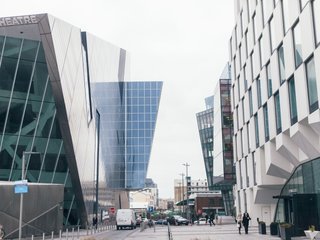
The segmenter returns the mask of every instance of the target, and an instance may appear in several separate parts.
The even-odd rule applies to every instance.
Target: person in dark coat
[[[214,225],[215,227],[214,219],[214,215],[212,212],[209,218],[209,222],[210,226]]]
[[[248,233],[249,222],[251,219],[248,213],[247,212],[246,210],[243,215],[242,222],[243,225],[245,229],[245,234],[249,234]]]

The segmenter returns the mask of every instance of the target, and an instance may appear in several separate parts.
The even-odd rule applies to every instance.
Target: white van
[[[135,229],[136,227],[136,217],[135,212],[131,209],[118,209],[116,215],[116,222],[117,230],[129,227],[131,229]]]

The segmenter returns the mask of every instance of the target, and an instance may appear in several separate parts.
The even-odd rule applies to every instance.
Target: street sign
[[[14,191],[16,194],[27,193],[28,193],[28,184],[27,180],[21,180],[19,181],[15,181],[14,184],[15,188],[14,186]]]
[[[149,206],[148,208],[148,212],[152,213],[154,210],[153,206]]]

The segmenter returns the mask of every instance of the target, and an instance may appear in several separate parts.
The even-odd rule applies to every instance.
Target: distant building
[[[174,200],[170,199],[164,199],[160,198],[159,201],[158,210],[161,212],[165,212],[163,211],[168,210],[168,202],[172,202]]]
[[[225,213],[224,205],[223,200],[221,193],[222,192],[213,192],[209,193],[198,193],[191,197],[194,199],[194,212],[197,216],[201,216],[205,214],[209,216],[212,214],[215,216],[217,214],[221,213]]]
[[[130,208],[134,209],[138,212],[144,212],[146,213],[151,211],[152,212],[157,210],[159,206],[159,195],[158,191],[157,184],[154,183],[152,179],[148,178],[146,180],[146,187],[140,190],[136,191],[130,191],[129,195],[130,203]]]

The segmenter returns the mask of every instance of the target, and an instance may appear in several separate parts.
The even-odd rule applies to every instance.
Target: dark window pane
[[[297,108],[296,101],[295,84],[295,80],[292,76],[289,81],[288,84],[289,94],[290,110],[291,120],[291,124],[293,124],[297,122]]]
[[[25,40],[24,40],[22,49],[21,54],[21,59],[29,61],[34,62],[38,46],[38,42],[37,41]]]
[[[278,92],[277,92],[274,97],[275,103],[275,108],[276,122],[276,126],[277,134],[278,134],[282,131],[281,118],[280,100],[279,94]]]
[[[8,37],[6,39],[5,45],[4,52],[3,56],[6,57],[14,58],[18,58],[21,46],[21,39],[16,38],[12,38]]]
[[[17,63],[17,59],[15,58],[11,58],[3,57],[0,69],[0,89],[3,90],[11,90],[15,74]]]
[[[29,87],[32,70],[33,64],[32,62],[24,60],[20,60],[16,79],[14,89],[15,92],[22,92],[27,93]]]

